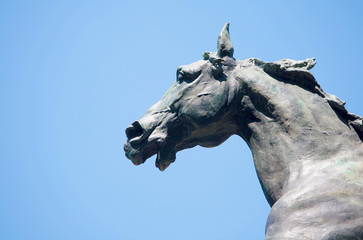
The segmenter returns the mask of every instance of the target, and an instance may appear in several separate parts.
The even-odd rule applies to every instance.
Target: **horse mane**
[[[349,126],[353,128],[357,133],[363,143],[363,117],[352,113],[348,112],[344,106],[346,102],[340,99],[334,95],[324,92],[321,87],[316,80],[313,75],[309,70],[314,67],[316,63],[314,58],[298,61],[290,59],[285,59],[274,62],[265,62],[256,58],[252,58],[247,61],[261,68],[268,74],[277,80],[296,85],[320,96],[325,99],[336,113],[341,120]]]

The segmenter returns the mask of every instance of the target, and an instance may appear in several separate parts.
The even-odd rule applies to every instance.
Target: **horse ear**
[[[228,56],[232,58],[233,58],[234,48],[233,48],[229,32],[229,23],[226,23],[223,28],[218,38],[217,46],[218,50],[217,55],[220,57]]]

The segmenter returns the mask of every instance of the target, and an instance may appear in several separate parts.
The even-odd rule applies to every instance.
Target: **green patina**
[[[222,96],[221,94],[216,94],[214,100],[214,104],[217,105],[220,103]]]
[[[342,165],[348,162],[346,160],[345,158],[341,158],[343,159],[339,159],[336,163],[338,165]]]
[[[277,89],[276,84],[269,84],[270,90],[275,93],[277,93]]]
[[[346,169],[345,172],[347,175],[351,176],[351,177],[355,175],[354,171],[353,171],[350,169]]]
[[[350,176],[356,176],[358,172],[357,171],[357,165],[359,165],[355,162],[350,162],[348,165],[346,171],[345,169],[346,174],[348,174]]]
[[[306,111],[306,108],[302,100],[300,99],[299,98],[298,102],[297,102],[300,107],[303,111]]]
[[[345,167],[341,170],[343,170],[345,174],[352,177],[356,175],[358,167],[358,163],[354,162],[347,162],[346,158],[341,158],[343,159],[339,159],[336,163],[336,165],[340,167]]]

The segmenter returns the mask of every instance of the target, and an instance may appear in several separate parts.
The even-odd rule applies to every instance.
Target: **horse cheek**
[[[216,119],[214,119],[218,112],[218,104],[215,103],[215,96],[210,96],[206,97],[198,97],[194,99],[181,109],[181,115],[186,117],[195,127],[203,127],[209,124],[215,120]]]

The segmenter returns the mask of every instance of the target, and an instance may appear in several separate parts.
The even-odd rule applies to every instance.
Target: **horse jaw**
[[[176,157],[176,151],[172,149],[170,149],[166,147],[162,147],[158,150],[155,164],[155,165],[160,171],[164,171],[169,165],[175,161]]]
[[[147,159],[156,154],[155,166],[161,171],[164,171],[169,165],[175,161],[176,157],[176,152],[173,147],[170,147],[158,140],[159,144],[155,141],[148,142],[140,148],[134,147],[130,143],[129,141],[125,143],[124,148],[126,157],[131,160],[134,165],[139,165],[144,163]]]
[[[168,134],[169,130],[169,125],[173,125],[177,118],[175,115],[167,112],[156,114],[153,112],[144,115],[142,119],[136,121],[126,129],[127,140],[124,146],[124,149],[126,157],[131,160],[134,165],[138,165],[143,164],[146,160],[156,154],[155,166],[161,171],[164,171],[171,163],[175,161],[176,155],[176,144],[178,143],[178,139],[182,134],[182,130],[176,127],[177,130],[172,134]]]

